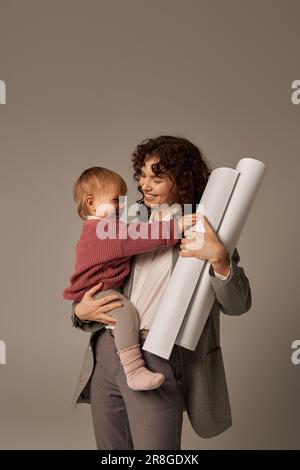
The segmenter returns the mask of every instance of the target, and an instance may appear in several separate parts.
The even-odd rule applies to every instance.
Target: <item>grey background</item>
[[[167,133],[185,136],[200,146],[212,166],[234,166],[241,157],[256,157],[268,165],[267,174],[238,246],[241,260],[252,285],[253,307],[249,313],[239,318],[222,317],[222,342],[233,415],[233,427],[225,433],[209,440],[198,438],[185,418],[182,447],[187,449],[270,448],[300,448],[299,423],[300,367],[291,364],[291,342],[300,338],[298,293],[299,265],[298,234],[299,140],[300,106],[291,105],[291,82],[299,78],[299,1],[262,0],[258,1],[164,0],[157,1],[0,0],[0,78],[7,84],[7,105],[0,105],[1,205],[1,301],[0,336],[7,343],[7,365],[0,365],[0,448],[5,449],[94,449],[95,445],[89,407],[84,405],[72,411],[70,402],[88,337],[72,328],[69,320],[70,304],[62,299],[62,292],[74,267],[74,248],[82,225],[76,215],[71,193],[73,182],[82,170],[92,165],[107,166],[121,173],[130,187],[130,200],[134,201],[136,194],[129,157],[136,144],[146,137]]]

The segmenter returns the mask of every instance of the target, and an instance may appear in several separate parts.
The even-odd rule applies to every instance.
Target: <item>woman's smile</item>
[[[154,194],[144,193],[144,199],[149,201],[150,202],[154,200],[157,196],[158,195]]]

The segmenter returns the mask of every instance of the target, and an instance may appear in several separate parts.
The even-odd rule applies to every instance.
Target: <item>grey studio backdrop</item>
[[[6,342],[7,364],[0,364],[0,449],[94,449],[95,445],[89,407],[83,404],[74,411],[71,407],[71,398],[89,336],[71,328],[69,316],[71,305],[61,297],[74,266],[74,248],[82,226],[72,201],[72,184],[82,170],[93,165],[107,166],[121,173],[128,183],[131,203],[136,199],[136,189],[132,182],[130,155],[136,144],[144,138],[165,133],[185,136],[200,146],[212,166],[235,166],[241,157],[253,157],[265,162],[269,168],[238,246],[241,260],[252,286],[253,308],[245,315],[237,318],[222,316],[222,344],[233,416],[233,427],[220,436],[207,440],[197,437],[185,416],[182,443],[182,449],[300,448],[299,423],[300,367],[291,362],[291,343],[300,337],[298,282],[299,277],[298,216],[300,106],[291,103],[291,82],[300,78],[299,55],[299,28],[300,2],[291,0],[228,1],[156,1],[0,0],[0,77],[7,85],[7,104],[0,105],[1,205],[1,299],[0,339]]]

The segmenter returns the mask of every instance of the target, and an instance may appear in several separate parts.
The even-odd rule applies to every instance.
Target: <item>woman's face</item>
[[[173,184],[171,180],[168,175],[162,173],[158,176],[154,174],[151,167],[155,163],[159,162],[159,157],[149,156],[148,158],[146,157],[139,181],[139,184],[144,196],[144,204],[149,207],[152,205],[157,205],[166,204],[171,205],[176,202],[173,195],[171,191]]]

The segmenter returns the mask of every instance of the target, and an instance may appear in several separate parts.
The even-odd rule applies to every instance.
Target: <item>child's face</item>
[[[119,194],[116,192],[112,192],[95,197],[94,202],[94,211],[95,211],[93,215],[95,215],[101,218],[109,218],[118,217],[119,213]]]

